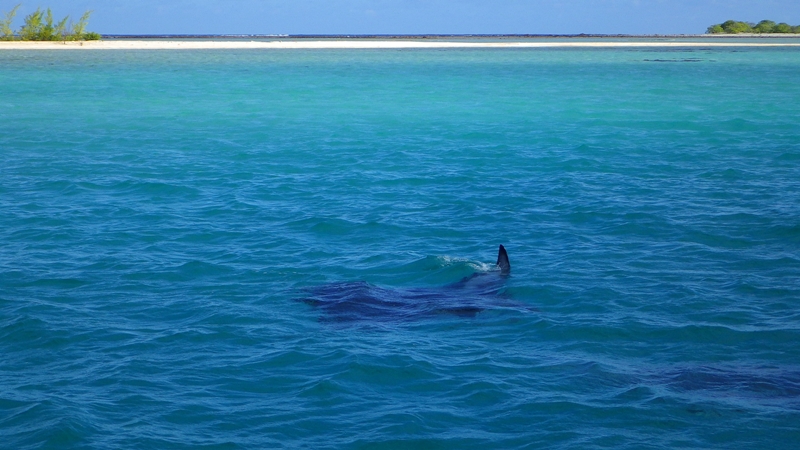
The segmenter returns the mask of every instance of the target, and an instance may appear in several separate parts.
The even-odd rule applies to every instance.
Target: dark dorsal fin
[[[500,245],[499,248],[497,261],[497,265],[500,269],[502,274],[509,274],[511,268],[507,253],[503,245]]]

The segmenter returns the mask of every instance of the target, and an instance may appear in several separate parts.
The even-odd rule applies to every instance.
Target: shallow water
[[[1,51],[0,60],[0,433],[7,448],[710,448],[794,448],[800,432],[800,49],[629,49],[222,51]],[[308,288],[362,281],[380,290],[437,289],[477,272],[491,272],[498,244],[506,244],[513,268],[501,291],[473,317],[441,313],[412,320],[332,321],[319,309],[298,301]]]

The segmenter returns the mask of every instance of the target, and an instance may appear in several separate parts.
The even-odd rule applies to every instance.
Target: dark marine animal
[[[308,288],[304,290],[306,295],[298,300],[311,305],[323,313],[321,321],[346,322],[365,321],[378,322],[411,320],[445,314],[468,317],[473,317],[480,312],[491,307],[503,307],[500,295],[510,274],[511,267],[505,247],[499,245],[496,270],[485,272],[477,272],[454,283],[440,287],[428,288],[391,289],[373,285],[364,281],[335,283]]]

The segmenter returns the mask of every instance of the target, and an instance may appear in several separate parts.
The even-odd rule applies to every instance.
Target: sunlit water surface
[[[0,448],[175,448],[584,448],[796,448],[800,435],[800,50],[790,48],[651,49],[146,51],[1,51],[0,63]],[[474,273],[491,275],[499,243],[508,248],[513,271],[497,290],[469,296],[470,313],[405,315],[390,308],[344,320],[305,300],[309,292],[351,286],[353,301],[431,289],[457,305],[460,293],[442,288]]]

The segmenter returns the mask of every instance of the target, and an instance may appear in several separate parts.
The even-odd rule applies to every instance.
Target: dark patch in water
[[[685,392],[706,392],[717,397],[745,397],[767,399],[792,399],[795,408],[800,407],[796,402],[800,399],[800,372],[766,368],[762,369],[753,369],[701,366],[693,368],[682,369],[666,374],[665,383],[673,389]],[[783,406],[792,406],[787,404]]]
[[[363,281],[328,284],[304,289],[304,296],[296,299],[314,307],[324,313],[320,320],[332,322],[356,322],[360,321],[381,322],[401,322],[446,314],[461,317],[474,317],[485,309],[520,308],[502,295],[505,285],[505,277],[498,272],[475,273],[455,283],[441,287],[429,288],[390,289],[377,286]]]
[[[649,62],[704,62],[702,61],[714,62],[711,60],[706,60],[698,58],[688,58],[684,59],[645,59],[642,61]]]

